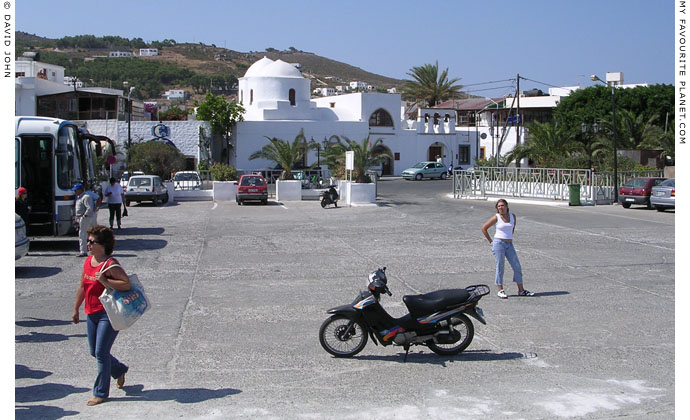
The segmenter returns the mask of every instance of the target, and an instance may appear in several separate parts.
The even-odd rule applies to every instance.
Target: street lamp
[[[617,154],[617,141],[615,109],[615,83],[613,82],[609,83],[602,80],[596,75],[592,74],[589,78],[594,82],[598,81],[611,87],[612,97],[612,114],[613,136],[613,154],[614,176],[614,201],[618,204],[618,187]]]
[[[125,89],[129,88],[127,91],[127,108],[128,114],[127,112],[128,132],[127,144],[128,150],[131,146],[131,108],[132,110],[131,101],[131,94],[136,88],[133,86],[129,87],[129,81],[123,81],[123,85]]]

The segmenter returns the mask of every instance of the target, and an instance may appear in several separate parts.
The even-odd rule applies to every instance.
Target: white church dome
[[[263,58],[257,61],[249,67],[246,73],[245,73],[244,77],[261,77],[263,69],[268,66],[274,63],[274,61],[264,56]]]
[[[262,68],[259,77],[265,77],[288,78],[303,78],[302,74],[296,67],[281,60],[278,60]]]

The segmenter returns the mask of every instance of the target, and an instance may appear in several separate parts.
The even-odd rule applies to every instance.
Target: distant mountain
[[[271,48],[261,52],[240,52],[211,45],[186,43],[178,44],[173,40],[158,41],[146,44],[139,37],[132,40],[118,37],[94,37],[90,35],[52,39],[17,31],[15,35],[18,55],[27,50],[40,50],[42,60],[67,67],[81,65],[89,57],[106,55],[111,48],[130,48],[138,59],[162,63],[190,70],[198,74],[211,77],[218,75],[242,77],[250,65],[265,56],[273,60],[279,59],[289,63],[297,64],[304,76],[311,79],[311,89],[341,85],[348,85],[352,81],[361,81],[381,89],[400,87],[404,81],[371,73],[357,67],[293,48],[281,51]],[[138,48],[158,47],[161,55],[152,57],[138,57]],[[162,82],[164,89],[192,87]],[[96,77],[90,76],[95,80],[108,80],[110,76]]]

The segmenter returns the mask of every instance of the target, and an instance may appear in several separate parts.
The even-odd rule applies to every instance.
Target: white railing
[[[570,200],[570,185],[580,185],[580,201],[595,203],[609,203],[613,201],[614,193],[613,174],[608,172],[593,172],[588,169],[528,168],[492,167],[476,168],[472,171],[455,171],[453,179],[453,193],[455,198],[468,197],[484,197],[488,195],[493,195],[560,200]],[[622,186],[629,178],[644,176],[662,176],[662,171],[626,172],[618,172],[618,187]]]

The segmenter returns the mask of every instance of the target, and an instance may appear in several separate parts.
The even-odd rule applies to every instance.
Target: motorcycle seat
[[[468,300],[470,293],[464,289],[445,289],[424,294],[414,295],[407,295],[403,296],[403,301],[412,315],[424,315],[439,311],[449,306],[460,304]]]

